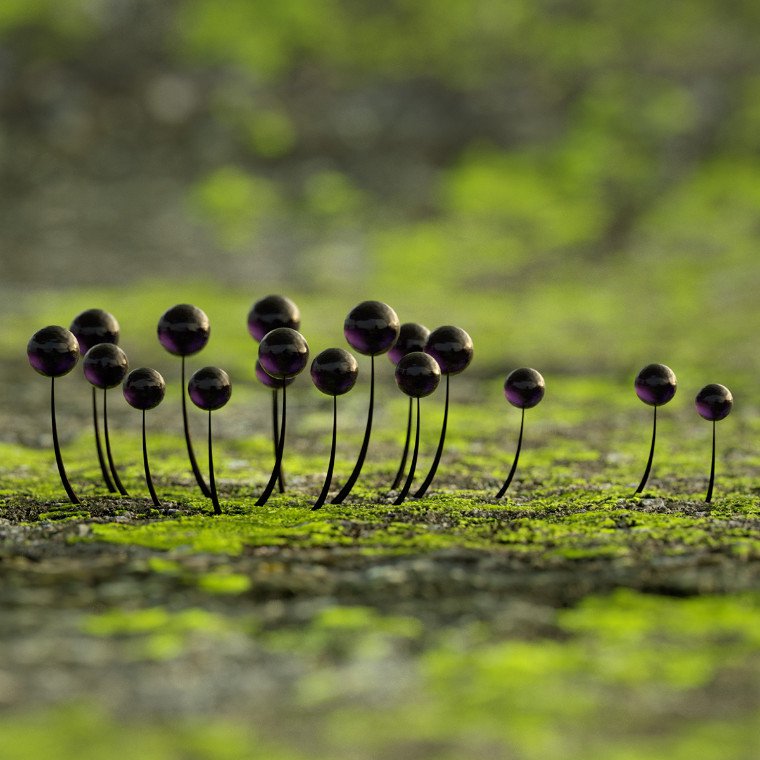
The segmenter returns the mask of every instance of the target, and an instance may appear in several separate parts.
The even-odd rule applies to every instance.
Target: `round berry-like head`
[[[545,392],[545,382],[543,376],[533,368],[520,368],[511,372],[507,377],[504,384],[504,393],[507,400],[511,405],[523,409],[531,408],[537,405],[543,399]]]
[[[68,330],[59,326],[48,326],[36,332],[29,341],[27,345],[27,354],[30,365],[38,373],[48,377],[59,377],[67,374],[73,369],[79,358],[79,347],[76,337]]]
[[[278,295],[269,295],[255,302],[249,312],[247,320],[248,330],[250,334],[255,340],[259,341],[270,331],[279,327],[288,327],[294,330],[299,330],[301,321],[300,311],[294,302],[286,297]]]
[[[296,376],[304,369],[308,361],[309,351],[308,345],[304,337],[294,329],[285,327],[276,328],[265,335],[260,342],[258,354],[259,361],[264,371],[276,378],[287,378]]]
[[[107,343],[118,344],[120,335],[119,324],[113,315],[101,309],[94,308],[83,311],[75,317],[70,326],[70,330],[78,340],[80,352],[83,356],[91,348],[100,343]]]
[[[310,372],[314,385],[323,393],[334,396],[342,395],[354,388],[358,375],[358,364],[355,357],[347,351],[341,348],[331,348],[321,352],[312,362]]]
[[[296,376],[284,378],[277,378],[273,377],[266,372],[261,365],[260,361],[257,360],[255,364],[255,374],[257,379],[264,385],[269,388],[276,389],[280,389],[291,384],[294,380]]]
[[[440,367],[434,358],[426,353],[418,351],[409,353],[400,360],[395,371],[395,379],[398,386],[406,395],[416,398],[424,397],[433,393],[439,385],[441,374]]]
[[[137,368],[129,373],[123,385],[123,393],[128,404],[134,408],[142,410],[154,409],[163,400],[165,393],[165,381],[161,374],[152,368]]]
[[[460,373],[468,367],[473,357],[473,343],[469,335],[463,329],[453,326],[442,326],[430,333],[425,346],[424,351],[435,359],[439,366],[442,373],[452,375]]]
[[[195,405],[203,410],[212,411],[223,407],[231,397],[231,385],[229,376],[225,371],[217,367],[209,366],[197,370],[191,377],[188,383],[188,394]]]
[[[407,354],[416,351],[423,351],[428,337],[431,331],[422,325],[417,323],[408,322],[401,324],[397,341],[389,351],[388,356],[391,362],[395,365]]]
[[[166,311],[159,320],[157,331],[159,340],[162,346],[171,353],[178,356],[186,356],[194,354],[204,348],[209,339],[210,327],[208,318],[204,312],[197,307],[187,304],[178,304]]]
[[[113,388],[122,383],[128,371],[128,362],[127,357],[123,350],[113,343],[102,343],[94,346],[85,354],[83,361],[83,369],[85,377],[94,386],[101,389]]]
[[[344,334],[348,343],[358,352],[365,355],[378,355],[389,351],[398,338],[400,329],[400,322],[394,310],[386,304],[378,301],[364,301],[353,308],[344,321]]]
[[[733,404],[733,396],[728,388],[720,384],[708,384],[700,390],[695,399],[695,404],[698,414],[705,419],[711,421],[716,421],[724,419],[731,411]]]
[[[666,404],[674,397],[677,386],[677,381],[674,372],[664,364],[653,363],[646,366],[640,371],[635,380],[635,391],[640,400],[651,406],[660,406]]]

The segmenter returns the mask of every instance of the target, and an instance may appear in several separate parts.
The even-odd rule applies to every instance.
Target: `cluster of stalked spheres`
[[[370,358],[370,382],[367,420],[361,448],[352,472],[330,502],[339,505],[348,496],[361,473],[369,445],[373,421],[376,356],[386,354],[395,366],[395,379],[399,389],[409,398],[406,436],[401,459],[390,490],[395,494],[394,505],[403,503],[414,483],[420,442],[420,400],[432,394],[445,376],[445,405],[438,446],[427,474],[412,496],[419,498],[427,492],[436,474],[444,447],[448,419],[450,378],[464,371],[471,363],[474,348],[470,336],[460,327],[443,326],[431,331],[417,323],[401,324],[392,307],[377,301],[364,301],[351,310],[344,322],[344,334],[351,349]],[[51,418],[55,458],[64,489],[72,503],[80,503],[66,475],[58,439],[55,411],[55,379],[72,371],[82,355],[84,375],[92,386],[92,413],[96,450],[104,483],[109,492],[127,495],[114,462],[108,428],[107,391],[121,385],[127,404],[142,412],[142,448],[146,483],[154,505],[161,506],[150,473],[146,433],[146,412],[160,404],[165,395],[165,379],[154,369],[143,367],[129,371],[127,356],[118,346],[120,331],[115,317],[100,309],[89,309],[76,316],[68,329],[53,325],[35,332],[27,346],[28,361],[37,372],[51,379]],[[158,321],[157,334],[162,347],[181,359],[182,419],[189,462],[199,488],[211,501],[215,515],[221,512],[214,476],[211,412],[224,406],[231,397],[231,381],[225,370],[209,365],[198,370],[185,382],[185,358],[201,351],[209,341],[209,318],[196,306],[181,303],[167,310]],[[275,459],[271,475],[256,504],[265,505],[275,487],[285,491],[283,468],[287,414],[287,388],[308,364],[309,346],[300,331],[300,311],[289,298],[272,294],[255,302],[247,317],[248,332],[259,343],[255,374],[258,380],[272,391],[272,435]],[[321,352],[311,361],[310,374],[316,388],[333,399],[332,443],[325,481],[312,509],[322,508],[330,490],[335,460],[337,431],[337,398],[354,388],[360,367],[354,355],[338,346]],[[539,404],[545,393],[544,377],[533,368],[518,368],[505,377],[504,393],[508,403],[521,410],[520,430],[512,468],[495,497],[503,498],[516,472],[523,439],[525,411]],[[657,409],[672,399],[677,389],[674,371],[662,364],[649,364],[637,375],[634,386],[639,398],[654,409],[652,441],[647,466],[636,493],[642,493],[652,468],[656,436]],[[715,468],[715,422],[728,416],[734,399],[727,387],[712,383],[696,394],[696,410],[704,418],[713,422],[712,463],[706,502],[712,499]],[[186,395],[199,408],[208,412],[208,481],[204,477],[196,459],[188,425]],[[102,389],[103,437],[101,441],[97,394]],[[407,471],[410,444],[413,452]]]

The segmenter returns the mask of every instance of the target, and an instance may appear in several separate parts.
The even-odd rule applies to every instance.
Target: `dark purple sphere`
[[[662,364],[654,363],[646,366],[640,371],[635,380],[635,390],[638,397],[645,403],[652,406],[660,406],[666,404],[674,397],[677,385],[676,376],[670,368]]]
[[[48,326],[36,332],[29,341],[27,347],[27,354],[30,365],[40,374],[49,377],[59,377],[67,374],[73,369],[79,358],[79,347],[76,337],[68,330],[59,326]]]
[[[400,360],[395,371],[395,379],[398,386],[406,395],[416,398],[428,396],[435,391],[440,382],[441,372],[439,365],[429,354],[417,351],[409,353]]]
[[[159,372],[150,368],[139,368],[130,372],[123,385],[123,393],[128,404],[134,408],[142,410],[154,409],[163,400],[165,392],[165,381]]]
[[[695,399],[695,403],[698,414],[705,419],[711,421],[716,421],[724,419],[731,411],[733,404],[733,396],[728,388],[720,384],[708,384],[700,390]]]
[[[520,368],[511,372],[507,377],[504,384],[504,393],[507,400],[511,405],[523,409],[531,408],[537,405],[543,399],[545,392],[545,380],[539,372],[531,368]]]
[[[261,365],[261,363],[257,360],[255,364],[255,374],[258,380],[264,385],[269,388],[276,389],[280,389],[291,384],[294,380],[296,376],[285,378],[277,378],[273,377],[266,372]]]
[[[83,311],[75,317],[70,326],[70,330],[78,340],[80,352],[83,356],[91,348],[100,343],[107,343],[118,344],[120,335],[119,324],[113,315],[101,309],[94,308]]]
[[[212,411],[223,407],[228,401],[231,395],[231,384],[228,374],[220,368],[209,366],[197,370],[191,377],[188,383],[188,392],[191,399],[196,406],[207,411]]]
[[[255,340],[259,341],[270,331],[279,327],[288,327],[298,331],[301,322],[300,311],[294,302],[286,297],[278,295],[269,295],[255,302],[249,312],[247,320],[248,330],[250,334]]]
[[[197,307],[187,304],[178,304],[166,311],[159,320],[157,331],[160,343],[166,350],[175,355],[182,356],[192,355],[203,349],[209,340],[210,328],[209,321],[205,313]]]
[[[434,330],[429,336],[424,349],[425,353],[430,354],[437,362],[443,374],[451,375],[460,373],[468,367],[473,357],[473,345],[472,340],[468,334],[460,328],[452,326],[443,326]]]
[[[128,371],[128,362],[127,357],[123,350],[113,343],[101,343],[92,347],[85,355],[83,361],[83,369],[85,377],[94,386],[101,389],[113,388],[122,383]]]
[[[401,324],[397,341],[389,351],[388,356],[391,362],[395,365],[407,354],[416,351],[423,351],[430,332],[430,330],[421,324],[409,322]]]
[[[377,355],[389,351],[399,337],[400,325],[399,320],[394,310],[386,304],[376,301],[364,301],[351,310],[344,322],[344,334],[348,343],[361,354],[368,355]]]
[[[308,361],[309,349],[306,341],[302,335],[291,327],[276,328],[265,335],[260,342],[258,355],[259,361],[264,371],[276,378],[293,377],[300,373],[305,367]]]
[[[341,348],[331,348],[321,352],[312,362],[310,370],[311,376],[315,386],[323,393],[334,396],[342,395],[354,388],[358,375],[358,364],[356,358],[349,352]]]

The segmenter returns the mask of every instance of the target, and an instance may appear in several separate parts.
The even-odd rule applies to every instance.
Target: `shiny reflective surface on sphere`
[[[36,332],[29,341],[27,345],[27,354],[30,365],[40,374],[49,377],[59,377],[67,374],[73,369],[79,358],[79,345],[75,336],[68,330],[59,326],[48,326]]]
[[[377,355],[389,351],[397,339],[400,331],[400,322],[394,310],[386,304],[376,301],[364,301],[353,308],[344,321],[344,334],[348,343],[358,352],[365,355]]]
[[[429,354],[437,361],[442,373],[452,375],[460,373],[469,366],[473,357],[473,346],[472,339],[463,329],[453,326],[443,326],[434,330],[429,336],[424,349],[425,353]]]
[[[649,405],[654,406],[664,405],[674,397],[677,385],[676,376],[670,368],[662,364],[654,363],[646,366],[640,371],[635,380],[635,391],[640,400]]]
[[[261,365],[260,361],[257,359],[255,366],[255,374],[257,379],[264,385],[269,388],[276,389],[280,389],[291,384],[294,380],[295,376],[284,378],[277,378],[273,377],[266,372]]]
[[[112,388],[122,383],[128,371],[128,361],[125,352],[113,343],[101,343],[92,347],[85,355],[83,361],[83,367],[84,375],[91,384],[100,389]]]
[[[284,327],[276,328],[265,335],[260,342],[258,356],[262,368],[269,374],[276,378],[293,377],[301,372],[307,364],[309,353],[308,344],[302,335],[294,329]]]
[[[545,392],[545,380],[539,372],[531,368],[520,368],[511,372],[507,377],[504,384],[504,393],[507,400],[511,405],[523,409],[531,408],[537,405],[543,399]]]
[[[358,364],[356,358],[349,352],[341,348],[332,348],[322,351],[311,363],[310,373],[315,386],[323,393],[334,396],[345,394],[353,388],[358,376]]]
[[[299,309],[293,301],[286,297],[278,295],[269,295],[255,302],[249,312],[247,320],[248,330],[250,334],[255,340],[259,341],[270,331],[279,327],[288,327],[295,330],[300,328],[301,319]]]
[[[718,421],[724,419],[731,412],[733,404],[733,396],[728,388],[720,384],[709,384],[700,390],[695,399],[695,404],[698,414],[705,419],[711,421]]]
[[[128,404],[134,408],[142,410],[154,409],[163,400],[165,393],[165,381],[161,374],[152,368],[137,368],[129,373],[123,385],[123,394]]]
[[[397,364],[406,355],[415,351],[423,351],[431,330],[417,323],[408,322],[400,325],[398,338],[393,346],[388,353],[388,357],[393,364]]]
[[[439,365],[429,354],[417,351],[409,353],[400,360],[395,371],[395,379],[398,386],[406,395],[416,398],[428,396],[435,391],[440,382],[441,372]]]
[[[209,366],[197,370],[191,377],[188,383],[188,394],[195,405],[203,410],[211,411],[221,408],[227,403],[231,395],[231,385],[229,376],[225,371],[217,367]]]
[[[84,311],[77,315],[72,322],[69,329],[74,334],[78,341],[81,354],[85,354],[92,347],[100,343],[109,343],[118,344],[120,335],[119,324],[113,315],[101,309],[93,308]]]
[[[159,320],[157,331],[160,343],[166,350],[175,355],[186,356],[196,353],[205,347],[209,339],[210,327],[208,318],[204,312],[197,307],[187,304],[179,304],[166,311]]]

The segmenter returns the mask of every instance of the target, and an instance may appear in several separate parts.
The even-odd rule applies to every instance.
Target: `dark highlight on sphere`
[[[142,410],[152,409],[159,405],[164,398],[166,385],[164,379],[160,373],[151,368],[137,368],[129,373],[123,385],[123,394],[128,404],[134,408]]]
[[[398,386],[406,395],[415,398],[425,397],[433,393],[439,385],[441,373],[438,363],[428,354],[418,351],[409,353],[400,360],[395,371],[395,379]]]
[[[315,357],[311,365],[310,372],[312,380],[317,389],[328,395],[335,396],[342,395],[354,388],[358,375],[358,364],[356,358],[349,352],[341,348],[331,348],[323,351]]]
[[[677,382],[674,372],[664,364],[653,363],[646,366],[640,371],[635,380],[635,391],[640,400],[651,406],[660,406],[665,404],[673,398],[676,392]]]
[[[510,404],[518,408],[525,409],[535,407],[543,399],[545,392],[545,380],[539,372],[531,368],[520,368],[511,372],[507,377],[504,384],[504,393],[507,400]]]
[[[78,340],[80,352],[83,355],[94,346],[101,343],[107,343],[118,344],[120,336],[120,327],[114,316],[108,312],[97,308],[92,308],[82,312],[75,317],[69,328]]]
[[[60,326],[48,326],[36,332],[29,341],[27,345],[27,357],[32,368],[40,374],[49,377],[59,377],[67,374],[73,369],[77,362],[80,354],[78,341],[72,332]]]
[[[258,357],[261,365],[265,372],[276,378],[283,378],[294,377],[304,369],[308,361],[309,351],[308,345],[304,337],[298,332],[291,328],[283,327],[272,330],[263,337],[259,345]]]
[[[221,408],[229,401],[231,394],[231,385],[229,376],[225,371],[217,367],[209,366],[198,370],[192,375],[188,383],[188,394],[195,405],[203,410],[211,411]]]
[[[463,329],[453,326],[443,326],[434,330],[428,337],[424,351],[435,359],[443,374],[454,375],[462,372],[469,366],[473,357],[473,346],[472,339]]]
[[[255,366],[255,377],[265,386],[272,389],[280,389],[291,384],[295,380],[295,376],[284,378],[279,378],[273,377],[266,372],[261,365],[260,361],[257,359]]]
[[[347,341],[355,350],[364,355],[377,355],[389,351],[399,337],[400,325],[398,317],[393,309],[386,304],[378,301],[364,301],[350,311],[344,322],[344,334]]]
[[[424,351],[426,342],[430,334],[430,330],[426,327],[417,323],[408,322],[401,324],[398,337],[395,343],[388,353],[389,360],[395,365],[406,355],[415,351]]]
[[[86,378],[93,386],[102,389],[114,388],[123,382],[128,370],[128,362],[127,357],[123,350],[113,343],[100,343],[88,350],[83,359],[83,371]]]
[[[164,348],[171,353],[178,356],[188,356],[196,353],[205,347],[209,339],[210,327],[208,318],[202,310],[192,305],[186,304],[178,304],[166,311],[159,320],[157,330],[159,341]]]
[[[249,333],[255,340],[260,341],[268,332],[280,327],[287,327],[297,331],[300,327],[301,321],[300,311],[294,302],[288,298],[280,295],[269,295],[253,303],[248,315],[247,324]]]
[[[705,419],[711,421],[718,421],[727,417],[732,410],[733,402],[733,397],[731,391],[726,387],[720,384],[709,384],[700,390],[695,399],[695,404],[698,414]]]

